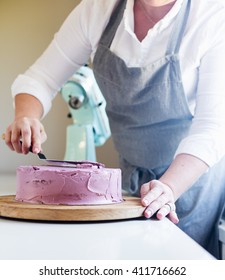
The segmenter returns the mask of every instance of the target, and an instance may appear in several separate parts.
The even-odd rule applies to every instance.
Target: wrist
[[[40,119],[43,114],[43,109],[42,105],[39,100],[35,97],[29,94],[23,93],[16,95],[15,100],[15,121],[16,119],[27,118],[31,118]]]
[[[174,200],[175,202],[178,199],[181,194],[179,194],[178,190],[177,192],[177,187],[174,182],[170,182],[172,181],[165,178],[162,178],[165,176],[161,176],[163,177],[159,178],[159,181],[165,185],[170,188],[173,194]]]
[[[163,183],[169,186],[173,192],[175,200],[177,200],[186,190],[190,188],[203,173],[207,170],[208,166],[201,160],[191,155],[187,154],[181,154],[177,156],[176,157],[164,174],[161,176],[159,180]]]

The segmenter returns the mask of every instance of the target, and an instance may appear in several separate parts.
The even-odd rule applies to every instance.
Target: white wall
[[[13,119],[13,111],[11,94],[10,89],[12,82],[19,73],[23,73],[37,58],[47,46],[65,18],[69,13],[80,1],[78,0],[0,0],[0,136],[5,130],[5,129]],[[48,140],[43,146],[44,151],[49,158],[54,158],[63,159],[65,148],[66,126],[71,122],[67,118],[68,109],[64,102],[58,94],[54,102],[52,110],[43,121],[48,135]],[[39,163],[34,155],[30,154],[28,156],[20,155],[10,151],[0,138],[0,173],[11,172],[15,172],[17,166],[28,164],[32,164]],[[97,149],[97,160],[104,163],[109,167],[114,167],[118,166],[117,154],[114,149],[111,138],[105,145]]]

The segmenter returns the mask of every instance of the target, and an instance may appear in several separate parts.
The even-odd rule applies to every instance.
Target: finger
[[[11,143],[12,145],[14,150],[18,153],[22,153],[22,146],[20,140],[21,136],[21,132],[20,130],[15,128],[14,130],[12,127],[11,136]]]
[[[13,151],[14,151],[14,150],[13,146],[11,142],[11,130],[7,129],[5,133],[2,134],[2,138],[5,142],[8,147]]]
[[[166,206],[169,208],[170,212],[177,210],[176,209],[175,203],[170,202],[166,202],[168,203],[165,203],[165,207]]]
[[[143,206],[147,206],[149,205],[159,197],[162,195],[163,191],[162,185],[156,181],[152,181],[149,183],[150,187],[149,186],[150,190],[144,197],[143,197],[141,201],[143,205]]]
[[[25,154],[29,153],[29,150],[31,146],[31,129],[29,123],[25,123],[21,132],[22,148],[22,153]]]
[[[176,212],[174,211],[173,211],[168,214],[168,218],[175,224],[177,224],[179,221],[179,219]]]
[[[37,136],[33,136],[32,139],[32,144],[33,142],[32,147],[32,152],[35,154],[39,153],[39,151],[40,153],[42,149],[41,146],[41,137]]]
[[[156,184],[161,184],[161,182],[157,180],[152,180],[142,185],[140,189],[140,193],[141,197],[143,197],[152,189],[158,185]]]
[[[164,210],[166,215],[169,213],[170,209],[170,208],[165,206],[165,204],[167,200],[168,202],[168,199],[166,195],[164,194],[162,194],[159,198],[153,201],[146,209],[144,213],[144,214],[146,218],[150,218],[153,215],[158,211],[161,209],[163,209],[163,207],[167,208],[168,209]]]
[[[163,203],[161,208],[159,210],[157,214],[157,218],[161,219],[168,215],[170,212],[174,212],[176,209],[176,208],[175,204],[171,202],[166,202],[168,203]]]
[[[168,217],[173,223],[177,224],[179,221],[177,214],[175,210],[175,204],[173,203],[167,203],[157,212],[156,217],[160,220],[166,217],[167,215]]]
[[[150,182],[143,184],[140,189],[140,194],[142,199],[146,194],[147,196],[148,191],[149,193],[150,187]]]
[[[42,150],[41,145],[45,140],[46,140],[47,136],[45,132],[44,128],[41,124],[41,127],[39,124],[35,124],[32,128],[32,149],[33,153],[37,153],[36,154]]]
[[[163,205],[161,209],[160,208],[156,215],[156,217],[160,220],[164,218],[170,213],[170,209],[167,205]]]

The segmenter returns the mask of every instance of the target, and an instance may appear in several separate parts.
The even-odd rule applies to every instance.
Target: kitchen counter
[[[35,260],[39,259],[52,260],[110,260],[169,260],[206,260],[215,259],[211,255],[166,218],[161,221],[152,219],[148,220],[141,218],[117,221],[91,222],[46,222],[11,219],[0,217],[0,237],[1,243],[0,256],[0,260]],[[8,195],[15,194],[15,175],[6,175],[0,174],[0,195]]]

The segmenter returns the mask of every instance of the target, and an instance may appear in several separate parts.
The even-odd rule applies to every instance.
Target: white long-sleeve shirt
[[[194,117],[189,134],[186,138],[182,140],[175,154],[185,153],[193,155],[199,158],[210,166],[218,162],[225,154],[225,0],[192,0],[190,15],[179,53],[181,66],[182,79],[185,93],[190,110]],[[13,96],[19,93],[30,93],[39,99],[43,106],[45,116],[51,107],[51,102],[60,88],[77,69],[94,57],[102,33],[118,0],[83,0],[71,13],[55,36],[52,42],[40,58],[23,74],[18,76],[11,87]],[[179,11],[183,0],[177,0],[170,12],[152,28],[141,43],[134,33],[134,23],[133,10],[134,0],[128,0],[125,12],[114,38],[110,50],[123,59],[128,67],[142,67],[155,61],[165,54],[167,40],[170,35],[175,17]]]

